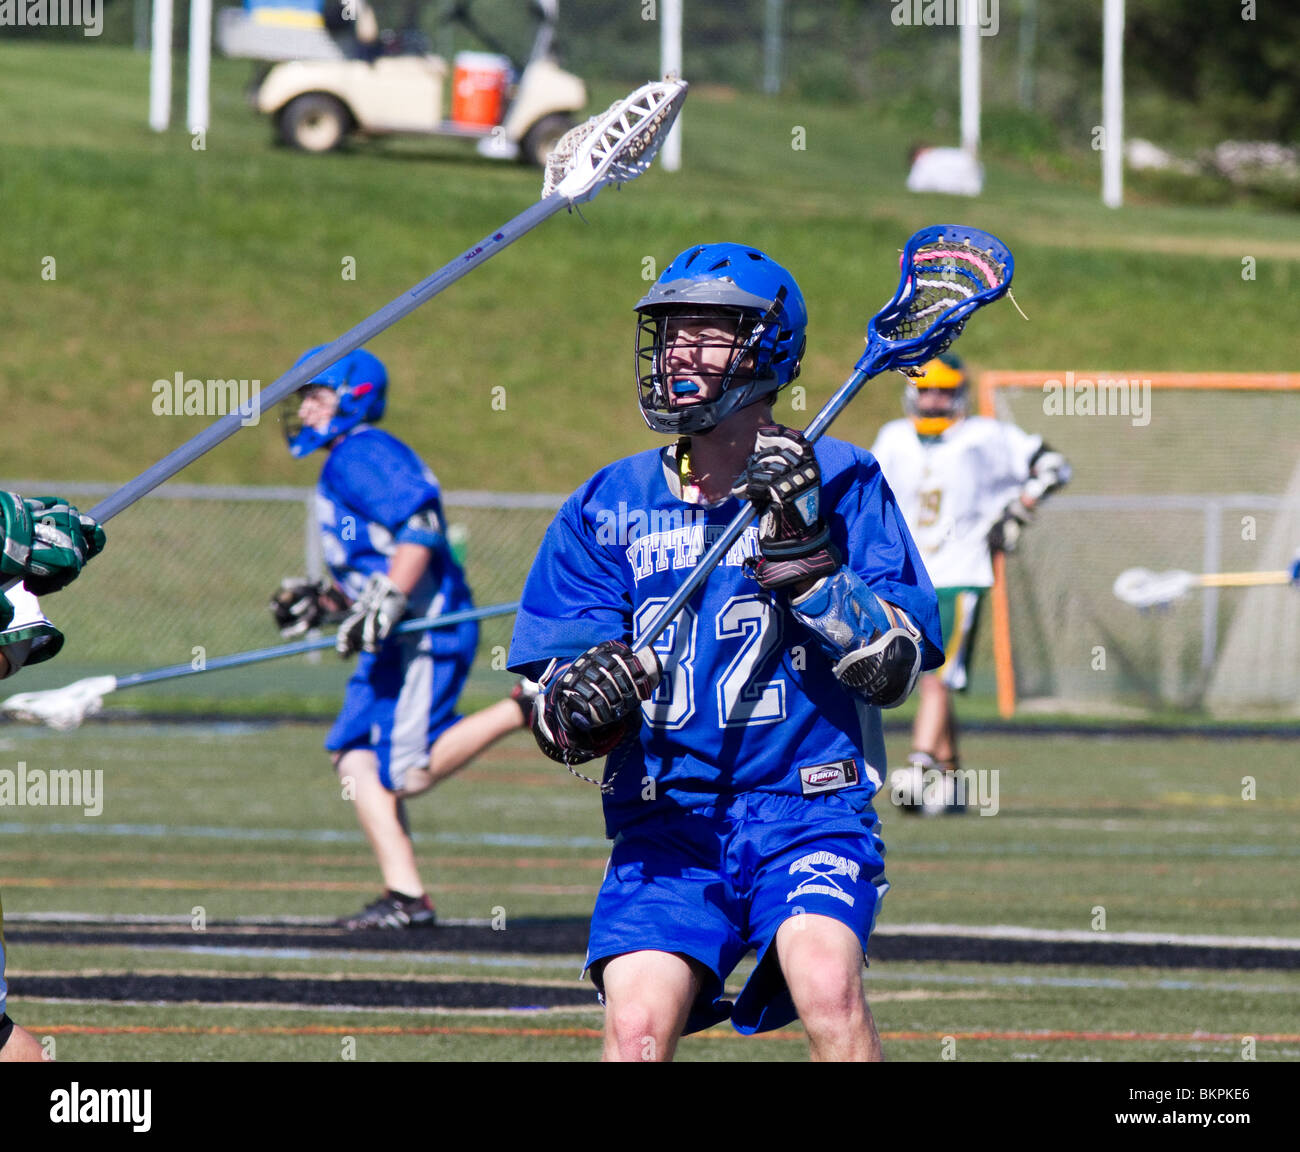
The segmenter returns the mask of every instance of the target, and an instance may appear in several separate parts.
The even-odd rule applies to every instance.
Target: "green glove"
[[[77,577],[85,563],[99,553],[105,545],[105,534],[99,524],[59,497],[24,498],[17,493],[0,491],[0,530],[3,534],[4,546],[0,558],[0,578],[20,578],[29,591],[39,597],[63,589]]]
[[[0,634],[8,628],[12,621],[14,616],[14,610],[13,606],[4,594],[0,592]]]

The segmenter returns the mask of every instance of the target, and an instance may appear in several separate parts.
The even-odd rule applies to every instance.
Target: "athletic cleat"
[[[907,759],[906,765],[892,771],[889,780],[889,794],[891,802],[903,811],[915,814],[921,812],[923,799],[926,767],[933,767],[933,761],[928,755],[921,753],[910,753]]]
[[[540,693],[539,683],[522,677],[511,690],[510,698],[514,700],[521,710],[525,724],[530,724],[533,712],[534,702]]]
[[[336,927],[351,931],[431,928],[436,925],[436,912],[427,894],[415,899],[409,899],[389,891],[356,914],[336,921]]]
[[[890,777],[890,798],[895,805],[905,812],[930,816],[940,814],[949,808],[950,797],[955,799],[955,782],[951,775],[942,771],[927,753],[914,752],[908,755],[906,766],[893,770]]]
[[[955,765],[951,765],[943,773],[942,811],[949,815],[957,815],[964,814],[967,808],[964,783],[958,781]]]

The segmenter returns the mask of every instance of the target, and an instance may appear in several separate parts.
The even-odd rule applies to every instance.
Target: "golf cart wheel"
[[[280,132],[283,140],[292,147],[312,153],[323,153],[339,147],[345,139],[351,127],[351,117],[344,105],[334,97],[321,93],[309,93],[294,98],[283,110],[280,117]]]
[[[574,122],[568,115],[554,114],[543,117],[526,132],[521,144],[521,157],[525,162],[538,166],[544,166],[551,152],[564,134],[574,127]]]

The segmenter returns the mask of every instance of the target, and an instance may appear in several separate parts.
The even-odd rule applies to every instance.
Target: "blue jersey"
[[[410,613],[414,616],[455,611],[472,606],[471,596],[463,574],[447,543],[439,486],[432,472],[408,446],[382,430],[362,424],[344,436],[331,450],[323,468],[317,489],[317,509],[325,560],[335,581],[355,600],[372,574],[388,571],[391,556],[400,542],[423,544],[432,550],[431,564],[410,598]],[[432,633],[435,639],[447,633]]]
[[[655,645],[664,672],[654,697],[644,705],[642,731],[613,751],[605,774],[615,776],[605,807],[609,833],[657,811],[708,808],[742,793],[807,794],[823,781],[868,801],[887,775],[880,714],[839,683],[817,637],[791,613],[788,594],[765,591],[743,563],[758,552],[757,526],[751,526]],[[653,449],[607,466],[568,499],[547,532],[524,589],[510,654],[511,668],[536,679],[553,657],[566,663],[602,640],[631,641],[641,633],[740,509],[734,498],[712,507],[687,504],[672,493],[663,452]],[[928,668],[943,662],[935,593],[881,471],[869,453],[841,441],[822,439],[815,447],[823,474],[822,504],[835,546],[875,594],[908,612],[925,637],[923,665]]]

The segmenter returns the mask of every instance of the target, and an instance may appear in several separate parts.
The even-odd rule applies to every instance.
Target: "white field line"
[[[1120,932],[1102,932],[1082,930],[1055,930],[1001,925],[985,926],[930,924],[922,923],[876,927],[872,934],[891,936],[953,936],[976,939],[1022,940],[1036,942],[1067,942],[1183,946],[1194,947],[1249,948],[1284,950],[1300,950],[1300,938],[1207,935],[1203,934],[1188,935],[1168,933]]]

